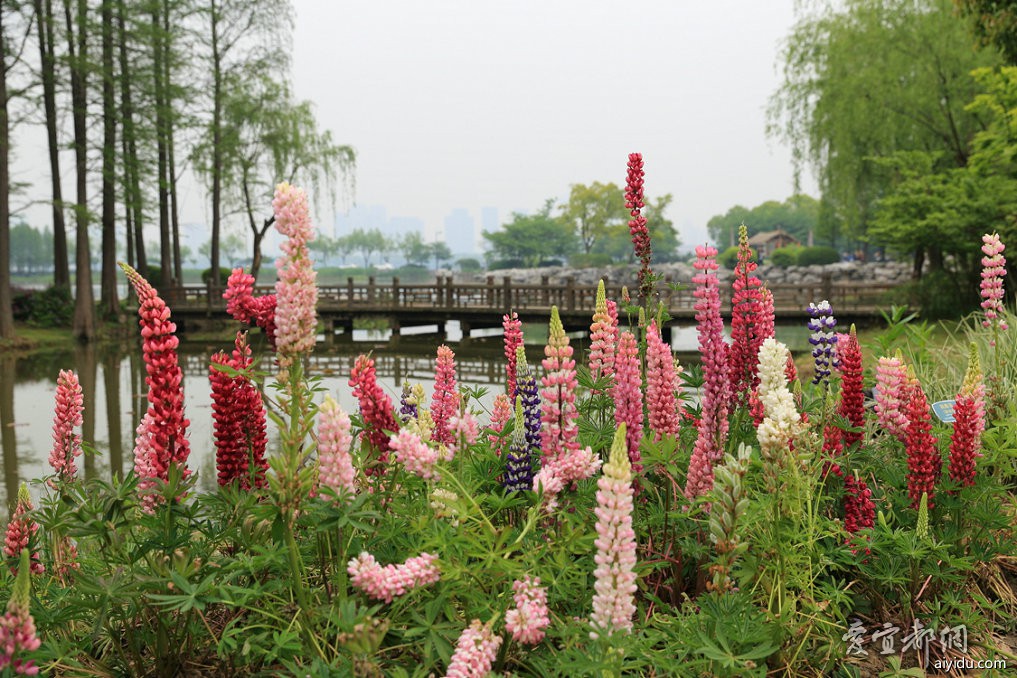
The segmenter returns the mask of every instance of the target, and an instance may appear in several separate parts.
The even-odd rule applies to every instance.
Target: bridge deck
[[[500,326],[502,315],[514,309],[524,321],[546,320],[552,306],[557,306],[565,324],[575,328],[588,326],[595,307],[597,285],[578,285],[570,278],[562,284],[519,284],[505,277],[499,281],[490,275],[485,283],[456,283],[449,276],[430,283],[402,284],[396,277],[391,283],[377,284],[372,277],[367,284],[356,284],[351,277],[345,285],[319,285],[318,313],[324,322],[347,326],[358,316],[384,316],[390,319],[392,326],[438,324],[457,319],[467,327]],[[774,297],[775,314],[780,318],[804,318],[808,303],[828,299],[841,319],[864,319],[878,316],[879,309],[888,307],[893,285],[879,284],[834,283],[828,278],[821,283],[796,285],[780,284],[767,286]],[[161,290],[175,317],[182,320],[197,317],[227,317],[221,293],[204,286],[185,286]],[[688,320],[695,316],[693,286],[662,284],[659,288],[661,300],[675,320]],[[622,285],[610,282],[606,284],[608,299],[622,300]],[[730,285],[721,285],[722,313],[730,313]],[[272,294],[275,289],[270,286],[258,286],[254,295]]]

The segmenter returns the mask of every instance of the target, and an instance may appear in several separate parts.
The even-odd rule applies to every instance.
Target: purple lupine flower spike
[[[838,367],[834,352],[837,337],[835,332],[836,322],[831,305],[826,299],[816,304],[810,304],[808,310],[810,317],[807,327],[812,333],[808,341],[813,347],[812,354],[815,360],[815,374],[812,383],[816,385],[827,382],[831,373],[831,369]]]
[[[532,458],[527,436],[521,396],[516,398],[515,419],[515,426],[506,459],[504,482],[507,491],[516,492],[532,489],[533,478]]]
[[[404,424],[412,419],[416,419],[418,414],[417,407],[417,402],[413,395],[409,381],[404,381],[401,394],[399,414]]]

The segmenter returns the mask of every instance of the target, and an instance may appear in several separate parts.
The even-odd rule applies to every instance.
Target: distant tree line
[[[533,267],[551,263],[569,263],[574,266],[591,266],[634,261],[634,257],[628,225],[630,214],[625,206],[624,191],[617,184],[595,182],[589,185],[576,184],[571,187],[568,200],[560,204],[554,199],[547,200],[541,209],[532,214],[513,213],[510,221],[495,231],[486,231],[482,234],[488,244],[486,256],[489,269],[519,266]],[[656,261],[668,261],[674,257],[681,240],[672,222],[664,214],[674,198],[670,193],[655,199],[649,198],[643,211],[653,242],[653,254]]]
[[[154,265],[160,281],[180,281],[186,253],[180,242],[178,183],[185,172],[195,172],[205,185],[211,218],[208,259],[213,270],[221,268],[226,220],[241,219],[251,233],[253,273],[261,266],[261,243],[272,222],[271,197],[274,184],[284,180],[312,187],[316,196],[332,199],[351,177],[355,159],[353,148],[335,143],[329,131],[319,128],[309,102],[297,100],[287,84],[293,15],[290,3],[283,0],[0,0],[0,339],[13,336],[10,296],[11,212],[11,143],[17,125],[42,125],[46,130],[50,184],[52,263],[55,287],[71,288],[69,251],[76,250],[74,333],[79,339],[90,340],[96,333],[96,305],[92,295],[90,225],[98,226],[101,292],[98,307],[103,317],[118,317],[116,243],[122,243],[128,261],[146,276]],[[63,164],[72,159],[73,192],[62,184]],[[145,235],[148,223],[158,225],[158,242],[149,242]],[[70,233],[77,247],[68,247]]]

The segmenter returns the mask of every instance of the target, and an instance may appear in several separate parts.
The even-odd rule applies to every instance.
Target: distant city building
[[[454,254],[477,254],[476,240],[477,236],[475,221],[466,208],[455,208],[444,220],[444,240]]]

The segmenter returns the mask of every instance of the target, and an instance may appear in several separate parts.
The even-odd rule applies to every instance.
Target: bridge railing
[[[378,283],[372,276],[365,285],[348,278],[345,284],[319,286],[319,307],[328,310],[354,310],[379,313],[395,311],[443,311],[463,310],[499,312],[536,310],[545,311],[554,305],[564,312],[585,311],[594,312],[597,286],[576,284],[571,277],[560,283],[551,283],[546,276],[538,283],[516,283],[507,277],[488,276],[484,283],[455,283],[451,276],[440,277],[434,282],[403,284],[395,277],[390,282]],[[817,283],[768,285],[777,311],[791,312],[805,309],[809,303],[828,299],[836,311],[874,313],[878,308],[887,306],[888,295],[895,285],[864,283],[835,283],[828,277]],[[224,310],[225,304],[219,291],[206,286],[183,286],[161,290],[171,308],[182,310]],[[694,285],[685,284],[674,290],[667,279],[657,287],[661,300],[671,312],[690,312],[695,306]],[[605,285],[608,298],[621,301],[622,285],[607,280]],[[731,289],[729,284],[721,284],[722,311],[730,312]],[[260,285],[253,290],[255,295],[274,294],[274,286]],[[636,294],[634,285],[629,293]]]

